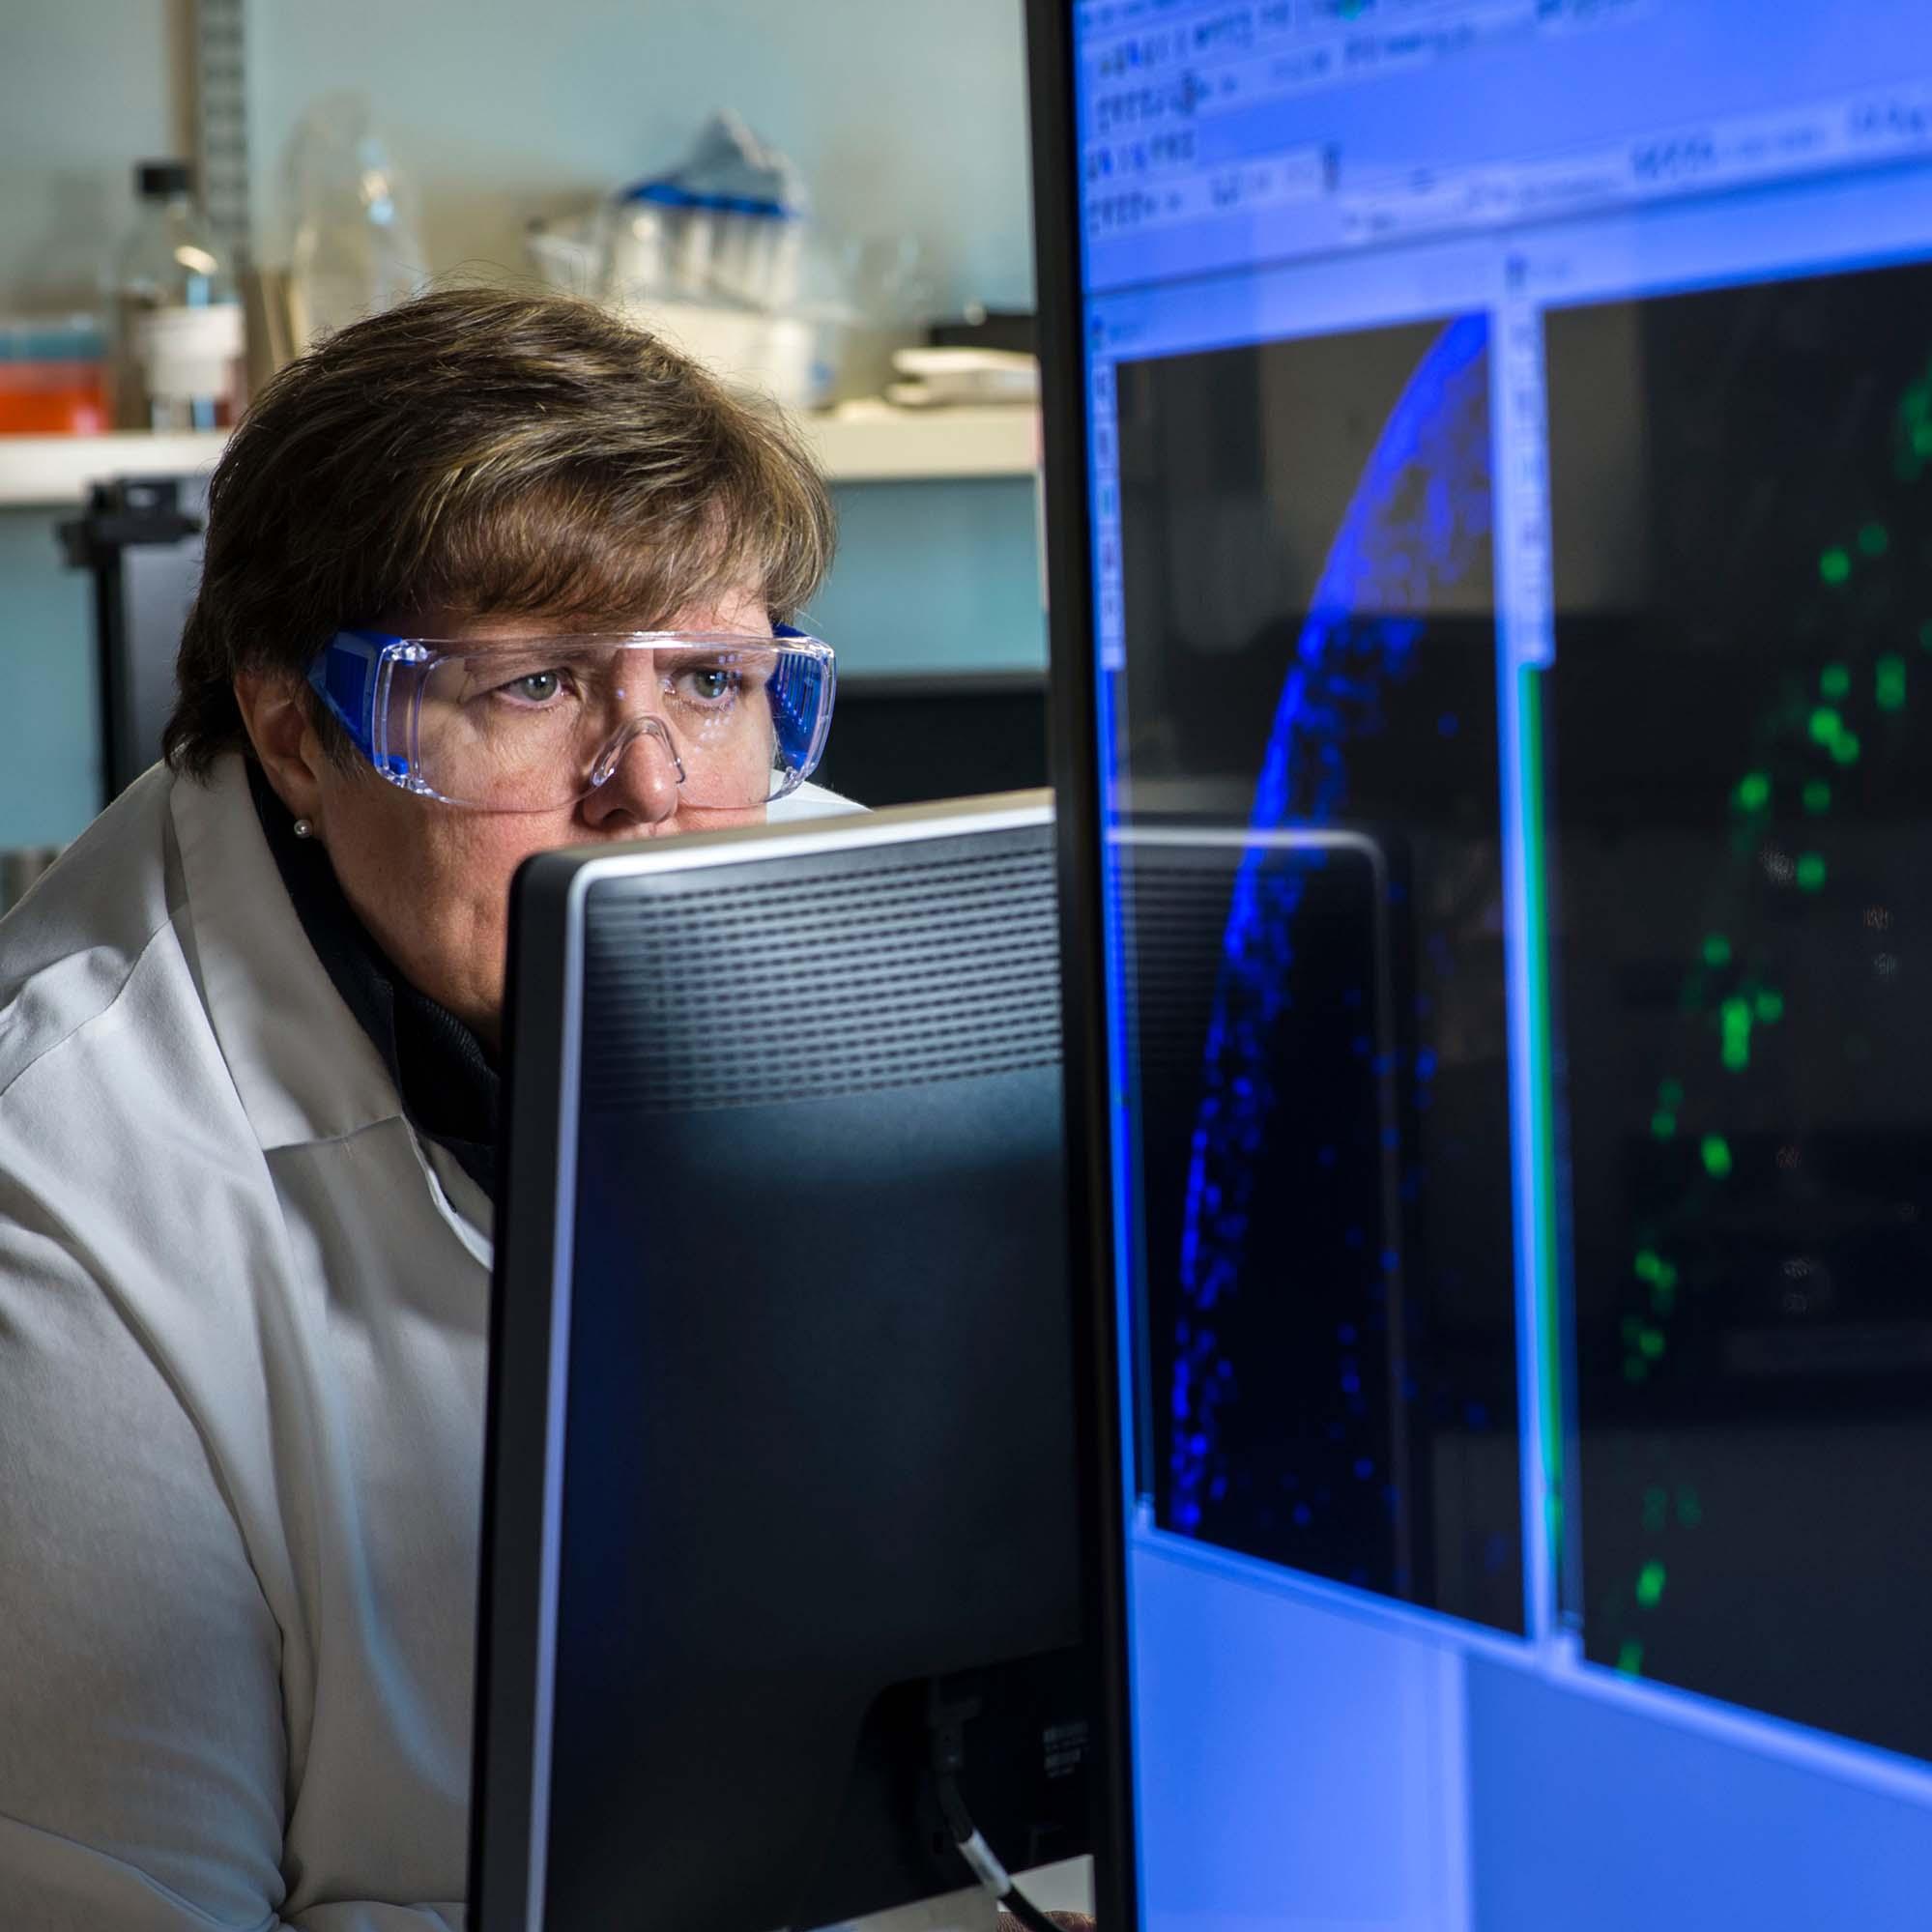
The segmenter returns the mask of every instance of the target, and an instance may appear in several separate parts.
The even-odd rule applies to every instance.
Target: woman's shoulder
[[[169,803],[176,778],[156,766],[108,806],[70,847],[0,924],[0,1097],[49,1053],[84,1031],[114,1007],[158,941],[171,948],[179,879],[169,861]]]

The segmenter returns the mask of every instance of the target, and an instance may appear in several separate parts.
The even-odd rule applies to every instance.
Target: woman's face
[[[692,815],[666,759],[649,735],[629,746],[609,779],[579,802],[533,812],[492,812],[450,806],[404,792],[360,762],[348,768],[327,756],[300,697],[246,678],[238,680],[238,696],[270,780],[295,816],[311,820],[346,896],[369,932],[409,981],[462,1019],[493,1048],[499,1043],[510,880],[518,865],[530,854],[560,846],[670,836],[684,830],[760,822],[765,806]],[[532,618],[464,619],[430,611],[380,627],[425,637],[458,637],[480,645],[566,633],[582,625]],[[755,591],[737,591],[678,611],[661,629],[770,635],[768,616]]]

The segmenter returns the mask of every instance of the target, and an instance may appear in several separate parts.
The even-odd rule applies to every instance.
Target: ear
[[[325,753],[313,723],[305,688],[283,677],[245,671],[236,675],[234,688],[237,704],[253,748],[271,786],[295,817],[313,821],[320,831]]]

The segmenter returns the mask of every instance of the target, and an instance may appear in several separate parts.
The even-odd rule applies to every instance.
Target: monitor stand
[[[998,1913],[995,1901],[983,1888],[971,1887],[963,1890],[826,1928],[822,1932],[997,1932]]]

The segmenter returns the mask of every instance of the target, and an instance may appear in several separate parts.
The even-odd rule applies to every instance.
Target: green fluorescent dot
[[[1728,964],[1732,956],[1730,943],[1723,935],[1716,934],[1707,937],[1702,949],[1704,961],[1713,967],[1720,967]]]
[[[1813,741],[1823,745],[1831,745],[1838,739],[1842,727],[1842,722],[1837,711],[1828,706],[1819,706],[1810,713],[1808,724],[1809,735]]]
[[[1821,693],[1827,698],[1835,701],[1843,699],[1850,692],[1851,678],[1849,670],[1842,663],[1833,663],[1827,666],[1821,673],[1819,681]]]
[[[1652,1115],[1650,1126],[1653,1136],[1660,1140],[1671,1139],[1675,1134],[1677,1123],[1675,1115],[1667,1110],[1659,1110]]]
[[[1858,547],[1865,556],[1876,557],[1885,554],[1889,546],[1889,532],[1883,524],[1871,523],[1861,528],[1858,534]]]
[[[1887,656],[1880,659],[1876,667],[1875,697],[1879,709],[1896,711],[1903,708],[1906,701],[1906,671],[1904,661],[1896,656]]]
[[[1835,586],[1845,584],[1851,573],[1851,561],[1848,552],[1840,547],[1834,547],[1822,554],[1819,564],[1820,575],[1827,584]]]
[[[1674,1291],[1678,1282],[1678,1272],[1673,1264],[1666,1261],[1662,1263],[1655,1279],[1655,1285],[1666,1292]]]
[[[1834,761],[1842,764],[1849,764],[1857,762],[1860,754],[1860,743],[1856,735],[1847,733],[1841,735],[1831,747],[1831,754]]]
[[[1665,1587],[1666,1573],[1663,1564],[1653,1559],[1643,1566],[1636,1584],[1636,1599],[1641,1607],[1654,1608],[1660,1600]]]
[[[1751,1024],[1752,1010],[1750,1001],[1741,995],[1732,995],[1723,1000],[1720,1007],[1720,1022],[1726,1033],[1742,1031],[1747,1034]]]
[[[1830,809],[1831,793],[1829,783],[1821,779],[1813,779],[1803,786],[1802,800],[1805,811],[1813,816],[1822,815]]]
[[[1769,802],[1772,789],[1769,776],[1761,772],[1750,772],[1740,782],[1737,794],[1740,805],[1747,811],[1762,810]]]
[[[1749,1064],[1750,1053],[1747,1038],[1734,1038],[1725,1039],[1720,1051],[1720,1062],[1728,1072],[1738,1073],[1747,1070]]]
[[[1826,862],[1821,854],[1814,852],[1807,852],[1799,857],[1796,868],[1796,879],[1800,889],[1808,892],[1815,892],[1821,889],[1826,881],[1827,872]]]
[[[1679,1488],[1677,1503],[1677,1517],[1681,1526],[1687,1528],[1700,1527],[1702,1520],[1701,1502],[1695,1490],[1687,1485]]]
[[[1664,1335],[1655,1328],[1645,1328],[1639,1336],[1639,1347],[1646,1358],[1656,1360],[1663,1354],[1666,1343]]]
[[[1629,1676],[1641,1676],[1644,1652],[1644,1644],[1635,1640],[1627,1640],[1620,1647],[1616,1666],[1617,1671]]]
[[[1922,649],[1932,650],[1932,620],[1922,621],[1918,634],[1918,643]]]
[[[1649,1282],[1655,1282],[1663,1264],[1660,1257],[1655,1250],[1646,1248],[1638,1252],[1633,1262],[1633,1271],[1639,1279]]]
[[[1703,1137],[1700,1146],[1701,1159],[1708,1174],[1714,1178],[1722,1179],[1728,1177],[1733,1168],[1732,1156],[1725,1139],[1716,1134]]]
[[[1782,1018],[1784,1007],[1783,997],[1779,993],[1769,989],[1758,992],[1755,1002],[1755,1018],[1766,1024],[1775,1024]]]
[[[1673,1079],[1666,1079],[1659,1083],[1658,1096],[1660,1102],[1663,1106],[1674,1109],[1682,1104],[1684,1097],[1684,1089],[1681,1083]]]

